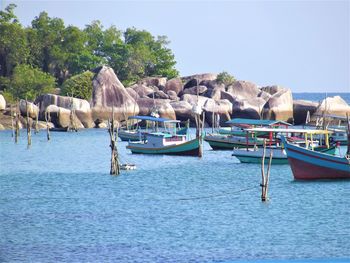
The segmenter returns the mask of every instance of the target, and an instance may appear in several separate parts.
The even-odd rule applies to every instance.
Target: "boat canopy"
[[[177,120],[173,120],[165,118],[158,118],[150,116],[131,116],[127,119],[134,119],[150,121],[165,123],[178,123],[181,121]]]
[[[334,132],[332,131],[325,130],[309,129],[295,129],[289,128],[285,129],[281,128],[248,128],[250,129],[245,129],[246,131],[251,132],[264,132],[283,133],[294,133],[313,134],[331,134]]]
[[[238,125],[247,125],[266,126],[270,126],[268,127],[274,126],[285,125],[283,126],[288,126],[292,125],[288,123],[283,121],[273,120],[267,120],[251,119],[239,118],[235,118],[226,122],[228,124],[240,126]]]

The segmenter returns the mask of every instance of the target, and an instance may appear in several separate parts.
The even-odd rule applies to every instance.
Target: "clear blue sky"
[[[65,22],[82,28],[93,20],[99,20],[107,27],[113,24],[122,31],[131,26],[149,31],[154,35],[166,35],[171,42],[170,47],[175,55],[178,69],[182,76],[198,73],[228,71],[238,79],[252,81],[262,86],[277,84],[290,88],[295,92],[350,92],[350,1],[205,1],[166,1],[96,1],[20,1],[0,0],[2,8],[10,3],[17,3],[16,13],[23,25],[30,25],[31,20],[42,11],[48,12],[50,16],[62,18]]]

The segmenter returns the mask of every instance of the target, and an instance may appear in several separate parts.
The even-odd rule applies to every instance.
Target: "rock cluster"
[[[208,73],[167,80],[163,77],[148,77],[129,87],[124,87],[111,67],[102,66],[94,70],[92,97],[90,101],[51,94],[45,94],[37,98],[34,103],[28,103],[28,116],[34,120],[38,114],[40,120],[45,121],[45,112],[48,112],[55,127],[67,127],[72,120],[72,110],[75,113],[73,119],[75,126],[79,128],[105,127],[107,121],[111,116],[113,109],[116,120],[123,121],[133,115],[149,115],[156,110],[160,117],[185,121],[189,119],[194,124],[193,108],[198,105],[205,113],[205,120],[208,125],[212,125],[213,115],[219,116],[221,125],[231,118],[250,118],[257,119],[261,118],[286,121],[297,124],[304,123],[308,112],[315,115],[323,113],[340,115],[344,116],[350,112],[350,107],[343,99],[338,96],[326,99],[320,103],[301,100],[294,100],[290,89],[278,86],[259,87],[254,83],[247,81],[235,81],[227,86],[217,81],[217,74]],[[0,93],[0,128],[8,128],[8,119],[9,111],[6,107],[6,101]],[[27,115],[27,103],[21,100],[19,106],[22,117]]]

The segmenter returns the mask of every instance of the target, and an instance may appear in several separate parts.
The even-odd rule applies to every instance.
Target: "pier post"
[[[261,169],[262,181],[261,185],[262,189],[261,198],[262,202],[264,202],[268,201],[268,191],[270,172],[270,168],[271,168],[273,153],[271,148],[270,151],[269,161],[267,171],[265,174],[265,166],[266,148],[266,139],[264,139],[264,144],[262,160]]]
[[[51,120],[50,113],[47,109],[45,112],[46,127],[47,133],[47,140],[50,141],[50,134],[49,123]]]
[[[119,126],[118,128],[117,126],[115,130],[114,121],[114,107],[112,107],[112,117],[113,118],[109,119],[108,125],[108,129],[110,137],[111,158],[110,174],[113,175],[119,175],[120,173],[120,167],[118,153],[117,145],[118,131]]]
[[[32,146],[31,145],[31,119],[29,117],[28,102],[26,98],[26,115],[27,135],[28,147]]]

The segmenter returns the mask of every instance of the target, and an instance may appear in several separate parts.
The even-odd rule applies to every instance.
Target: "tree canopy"
[[[176,61],[172,52],[168,47],[169,42],[165,36],[154,36],[145,30],[139,30],[135,28],[128,28],[124,32],[113,25],[105,29],[100,21],[93,21],[82,29],[72,25],[66,26],[62,19],[49,16],[47,12],[42,12],[32,20],[31,26],[25,28],[20,23],[14,12],[16,5],[10,4],[4,11],[0,11],[0,77],[7,78],[0,83],[10,83],[7,85],[0,85],[0,89],[4,89],[5,86],[9,89],[16,67],[19,67],[19,72],[32,70],[36,72],[41,71],[54,77],[57,86],[61,87],[69,79],[73,76],[78,75],[90,70],[102,65],[111,66],[122,82],[127,85],[149,76],[159,76],[171,78],[178,76],[178,72],[175,68]],[[86,96],[86,86],[80,96]],[[20,91],[14,96],[23,95]]]

